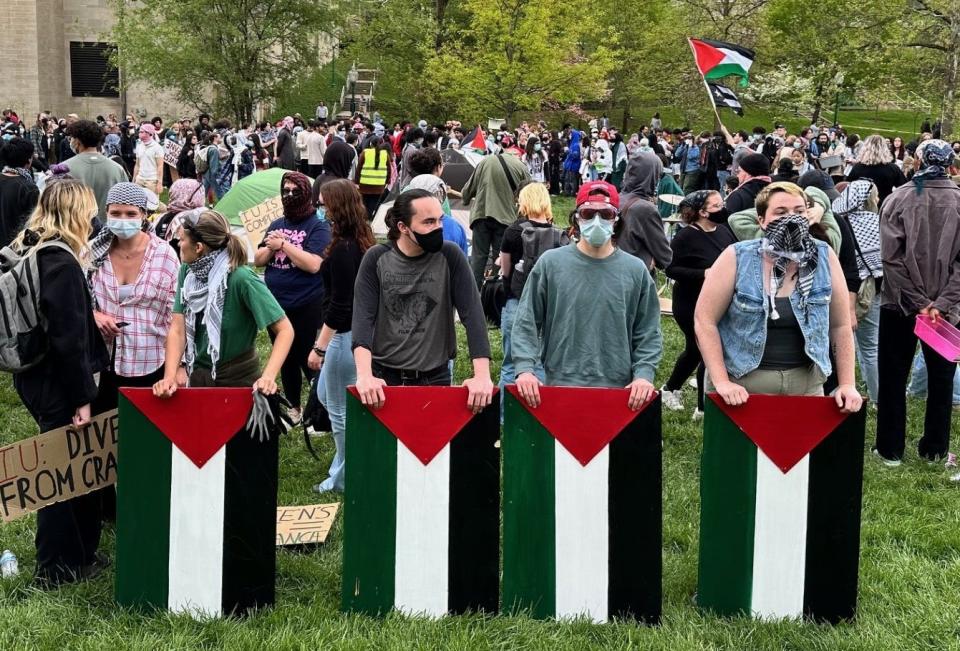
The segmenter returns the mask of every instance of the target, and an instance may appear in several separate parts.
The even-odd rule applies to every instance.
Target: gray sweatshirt
[[[545,252],[538,260],[525,285],[513,326],[511,349],[517,374],[532,371],[541,357],[546,375],[546,383],[552,385],[598,387],[622,387],[639,378],[652,381],[662,354],[659,299],[649,272],[639,259],[618,249],[607,258],[596,259],[583,254],[572,244]]]

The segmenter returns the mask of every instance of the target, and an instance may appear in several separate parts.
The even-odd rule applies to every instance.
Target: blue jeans
[[[862,375],[866,383],[869,398],[874,404],[878,400],[879,392],[878,345],[879,338],[880,298],[879,293],[875,297],[867,314],[858,321],[858,326],[855,332],[855,341],[858,361]]]
[[[719,189],[721,196],[725,198],[728,193],[726,186],[726,182],[730,175],[730,171],[723,169],[725,170],[717,170],[717,176],[719,185]]]
[[[926,365],[921,351],[918,351],[915,356],[912,367],[912,375],[910,383],[907,390],[908,396],[926,398],[928,382]],[[952,401],[954,405],[960,405],[960,366],[959,365],[954,375],[953,392]]]
[[[503,420],[504,401],[502,394],[506,385],[514,383],[516,378],[515,366],[512,358],[511,343],[512,336],[511,332],[520,299],[509,298],[503,308],[501,314],[501,329],[503,356],[500,372],[499,388],[501,392],[501,424]],[[535,374],[541,382],[545,382],[545,374],[542,364],[538,363],[534,371]]]
[[[352,352],[352,337],[350,332],[335,334],[329,343],[317,386],[318,398],[328,412],[331,424],[332,434],[336,449],[329,471],[329,477],[319,485],[321,490],[334,490],[342,492],[344,488],[344,474],[345,458],[344,454],[346,409],[346,390],[348,386],[356,383],[356,369]]]

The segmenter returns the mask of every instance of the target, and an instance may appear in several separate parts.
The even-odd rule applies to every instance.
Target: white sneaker
[[[694,389],[698,389],[698,383],[697,378],[698,377],[694,376],[688,380],[688,385]]]
[[[694,408],[692,415],[692,419],[694,422],[698,422],[702,420],[704,416],[704,412],[698,408]]]
[[[902,461],[898,459],[888,459],[880,455],[879,451],[875,448],[872,450],[874,455],[878,457],[885,466],[892,467],[899,467],[902,463]]]
[[[667,409],[674,411],[679,411],[683,410],[682,398],[682,394],[681,390],[672,391],[666,390],[665,385],[661,388],[662,400]]]
[[[950,478],[952,482],[956,482],[960,483],[960,473],[957,473]]]

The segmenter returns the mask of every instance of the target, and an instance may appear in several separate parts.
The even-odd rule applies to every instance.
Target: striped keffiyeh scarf
[[[800,295],[800,305],[805,311],[818,261],[817,249],[809,230],[809,223],[804,215],[790,214],[779,218],[767,226],[759,249],[774,259],[769,288],[770,317],[773,321],[780,317],[776,309],[775,299],[784,281],[788,264],[795,261],[798,265],[797,289]]]
[[[189,270],[183,282],[182,295],[186,333],[186,343],[185,360],[188,375],[192,373],[196,357],[195,339],[196,319],[201,314],[207,332],[208,340],[208,351],[211,361],[211,375],[215,380],[217,365],[220,355],[220,342],[223,311],[229,271],[229,255],[226,249],[210,253],[189,264]]]

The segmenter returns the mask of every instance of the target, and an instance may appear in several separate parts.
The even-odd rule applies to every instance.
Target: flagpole
[[[722,122],[711,91],[703,73],[700,73],[698,65],[698,73],[700,74],[717,120],[718,125],[722,126]],[[688,44],[694,57],[695,65],[697,60],[696,55],[696,51],[690,38],[688,38]]]

